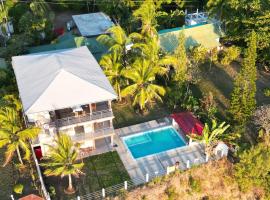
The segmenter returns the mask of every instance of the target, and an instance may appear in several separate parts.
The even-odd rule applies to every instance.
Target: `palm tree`
[[[122,90],[121,94],[124,96],[130,95],[134,96],[133,105],[139,104],[141,110],[145,110],[145,104],[153,99],[157,99],[161,101],[162,101],[161,96],[164,96],[165,92],[165,90],[163,87],[153,83],[155,80],[157,74],[162,74],[166,73],[167,69],[159,66],[151,66],[149,60],[144,60],[140,59],[135,61],[131,67],[125,71],[123,75],[127,78],[131,80],[133,83]]]
[[[157,21],[156,17],[160,16],[165,14],[165,13],[157,11],[157,10],[159,6],[154,3],[154,1],[144,1],[138,9],[133,12],[133,16],[137,19],[141,21],[142,25],[141,30],[142,28],[142,34],[147,36],[151,38],[152,37],[157,34],[156,28],[157,26]]]
[[[52,145],[48,145],[49,147],[49,152],[48,156],[43,158],[48,162],[40,164],[46,168],[44,174],[47,176],[59,176],[61,177],[68,176],[68,182],[69,180],[68,188],[64,190],[66,191],[64,192],[71,194],[75,192],[75,189],[73,188],[72,179],[72,175],[76,177],[83,173],[81,170],[84,165],[84,163],[79,163],[76,161],[78,157],[78,149],[79,147],[73,143],[70,137],[71,136],[69,136],[65,134],[61,133],[56,137],[55,142],[56,143]]]
[[[120,103],[122,99],[121,91],[121,87],[124,80],[123,80],[124,78],[123,73],[125,69],[122,64],[121,61],[120,57],[118,53],[114,51],[112,51],[112,52],[103,56],[102,57],[100,61],[100,65],[104,68],[104,72],[113,86],[117,92],[119,99]]]
[[[204,143],[205,145],[205,151],[207,158],[212,155],[212,153],[214,146],[216,146],[218,141],[222,138],[222,136],[226,130],[230,127],[230,125],[226,125],[225,127],[225,122],[222,122],[219,126],[215,120],[212,120],[212,125],[210,128],[208,124],[205,124],[204,128],[201,135],[193,134],[190,136],[189,136],[190,138],[195,140],[196,141],[200,141]]]
[[[25,159],[29,160],[30,158],[31,152],[28,141],[36,138],[39,133],[40,129],[36,127],[32,127],[25,129],[22,128],[20,117],[18,116],[18,112],[12,107],[7,106],[5,107],[1,107],[0,110],[0,122],[1,120],[0,129],[0,148],[4,147],[8,148],[7,149],[5,153],[5,161],[3,165],[4,166],[6,166],[12,158],[14,154],[15,150],[17,152],[18,158],[21,164],[23,164],[23,161],[21,156],[20,149],[22,149],[23,150],[25,154],[24,159]]]
[[[114,26],[113,26],[106,31],[109,33],[109,34],[100,35],[97,39],[97,41],[109,47],[109,51],[115,51],[119,53],[120,54],[125,54],[126,50],[126,46],[129,42],[129,39],[126,34],[124,30],[118,25]]]

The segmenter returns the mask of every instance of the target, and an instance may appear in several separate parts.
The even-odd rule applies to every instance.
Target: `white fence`
[[[157,171],[159,172],[150,173],[146,173],[144,177],[145,178],[132,178],[134,179],[127,181],[123,181],[125,182],[106,188],[104,188],[98,191],[81,196],[76,196],[78,197],[71,200],[94,200],[105,199],[103,198],[114,196],[121,195],[121,193],[126,192],[139,186],[147,183],[154,179],[154,178],[168,174],[170,172],[167,170]],[[198,166],[196,165],[207,163],[208,159],[207,157],[206,160],[201,160],[199,163],[196,159],[192,161],[188,160],[187,161],[186,163],[181,163],[185,165],[185,171],[193,166]]]
[[[39,179],[40,182],[43,195],[46,200],[51,200],[50,196],[46,189],[43,179],[42,174],[40,169],[39,164],[37,159],[32,145],[31,144],[32,156],[33,156],[37,171]]]

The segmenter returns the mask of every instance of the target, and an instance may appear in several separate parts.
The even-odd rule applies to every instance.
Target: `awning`
[[[171,114],[171,116],[179,126],[184,133],[187,134],[196,134],[201,135],[203,130],[204,126],[191,112],[179,112],[181,113],[177,113]]]

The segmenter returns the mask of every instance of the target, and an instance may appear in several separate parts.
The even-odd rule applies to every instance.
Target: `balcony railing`
[[[111,110],[103,110],[101,111],[94,112],[92,113],[88,113],[84,115],[80,115],[76,117],[75,116],[59,119],[56,120],[50,123],[51,126],[61,127],[71,125],[85,122],[95,120],[113,116],[113,114]]]
[[[96,130],[93,132],[88,133],[84,133],[78,134],[71,136],[71,139],[74,141],[83,141],[89,139],[101,138],[104,137],[114,134],[114,128],[112,127],[108,127],[106,128],[101,129],[97,130]]]

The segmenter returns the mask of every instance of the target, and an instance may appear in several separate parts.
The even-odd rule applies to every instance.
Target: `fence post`
[[[189,145],[193,144],[192,143],[192,138],[189,138]]]
[[[124,181],[124,189],[127,190],[128,184],[127,186],[127,181]]]
[[[105,196],[105,190],[106,189],[102,188],[102,195],[103,199]]]
[[[190,160],[187,160],[186,165],[186,166],[189,170],[190,166]]]
[[[147,172],[146,177],[146,182],[149,182],[149,174]]]
[[[80,196],[77,196],[77,200],[80,200]]]

